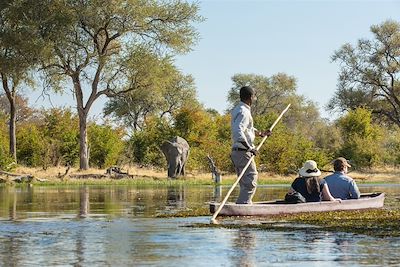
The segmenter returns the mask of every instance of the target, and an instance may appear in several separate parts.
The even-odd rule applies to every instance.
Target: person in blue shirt
[[[301,194],[305,198],[306,202],[318,202],[322,200],[333,201],[340,201],[340,199],[335,199],[331,194],[328,186],[325,180],[318,178],[321,174],[320,170],[318,169],[317,164],[314,160],[307,160],[299,171],[299,177],[294,180],[289,190],[288,194],[294,194],[297,192]]]
[[[354,180],[347,175],[348,169],[351,166],[345,158],[340,157],[333,161],[334,169],[334,173],[324,178],[329,187],[331,193],[334,197],[339,198],[343,200],[348,199],[356,199],[360,198],[360,192]]]

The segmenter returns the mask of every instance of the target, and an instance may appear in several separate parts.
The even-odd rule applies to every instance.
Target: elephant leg
[[[182,164],[181,174],[184,176],[185,176],[185,164]]]
[[[177,171],[176,169],[177,173],[177,176],[181,176],[182,174],[182,166],[180,162],[177,166]]]

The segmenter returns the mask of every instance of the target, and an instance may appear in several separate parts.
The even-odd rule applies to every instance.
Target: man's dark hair
[[[242,100],[242,101],[251,99],[252,95],[256,94],[255,93],[255,91],[252,87],[248,86],[244,86],[240,88],[240,100]]]
[[[338,161],[335,161],[334,164],[334,171],[343,171],[345,166],[342,162]]]
[[[345,158],[342,157],[336,158],[333,163],[335,172],[336,171],[343,171],[345,167],[345,166],[350,167],[351,167],[351,166]]]

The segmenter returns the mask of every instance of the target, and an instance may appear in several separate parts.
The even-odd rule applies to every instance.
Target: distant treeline
[[[0,95],[0,168],[7,169],[16,163],[28,166],[47,166],[73,165],[85,170],[92,166],[103,168],[129,163],[165,167],[166,163],[159,148],[163,141],[177,135],[186,139],[191,147],[187,169],[208,171],[207,155],[211,156],[221,171],[233,171],[230,157],[230,123],[229,110],[239,101],[238,90],[242,85],[250,85],[257,89],[257,100],[251,108],[257,129],[267,129],[283,108],[290,102],[292,107],[279,124],[257,158],[261,170],[279,173],[290,173],[296,171],[306,159],[314,159],[323,167],[338,155],[351,159],[354,166],[359,168],[387,164],[395,166],[399,165],[400,87],[400,23],[389,20],[371,27],[372,39],[361,38],[355,45],[346,44],[333,53],[332,60],[340,64],[337,89],[327,108],[337,112],[338,120],[328,121],[321,118],[316,104],[297,93],[296,78],[284,73],[269,76],[250,74],[233,74],[232,86],[227,99],[230,106],[224,114],[205,109],[198,101],[194,79],[190,74],[185,74],[175,66],[175,56],[189,52],[200,37],[194,25],[203,21],[198,3],[190,1],[123,1],[81,1],[7,0],[0,3],[0,77],[3,94]],[[72,91],[77,110],[63,109],[37,110],[27,105],[27,95],[34,87],[46,94],[49,90],[59,92]],[[100,124],[90,120],[88,115],[93,104],[99,97],[108,97],[104,109],[105,123]]]
[[[373,122],[372,112],[359,107],[333,122],[329,122],[320,118],[315,105],[308,101],[302,101],[300,96],[280,123],[275,128],[272,136],[268,139],[257,158],[261,170],[283,174],[294,173],[306,159],[315,159],[322,168],[330,168],[329,162],[335,157],[342,156],[351,159],[353,167],[362,168],[383,165],[397,166],[400,162],[400,133],[397,127],[390,127]],[[122,124],[118,127],[111,121],[100,124],[90,121],[88,127],[89,158],[91,166],[106,168],[113,165],[136,164],[166,169],[166,162],[160,148],[163,141],[177,135],[181,136],[190,142],[191,150],[187,170],[209,171],[207,155],[212,157],[221,171],[230,172],[232,168],[230,157],[231,142],[230,137],[230,114],[220,114],[214,110],[208,110],[197,104],[180,107],[170,117],[148,116],[140,129],[134,131],[129,127]],[[17,158],[20,165],[46,168],[52,166],[79,166],[79,130],[78,115],[69,109],[34,110],[24,105],[24,117],[19,117],[17,136]],[[9,154],[8,140],[7,115],[0,111],[0,168],[7,168],[13,161]],[[277,106],[265,114],[255,114],[255,126],[259,129],[267,129],[278,115],[280,108],[286,104],[277,102]],[[285,100],[294,101],[295,94]]]

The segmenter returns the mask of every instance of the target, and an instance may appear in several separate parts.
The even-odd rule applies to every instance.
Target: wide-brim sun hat
[[[321,175],[321,171],[318,169],[317,164],[314,160],[307,160],[299,171],[299,175],[303,177],[316,177]]]

